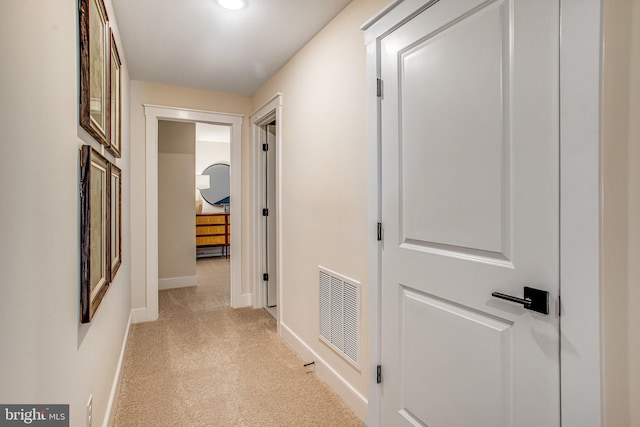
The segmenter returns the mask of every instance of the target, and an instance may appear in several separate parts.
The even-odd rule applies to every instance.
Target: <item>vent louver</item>
[[[319,267],[319,305],[320,327],[320,339],[346,359],[357,367],[359,366],[359,334],[360,302],[360,283],[331,271],[323,267]]]

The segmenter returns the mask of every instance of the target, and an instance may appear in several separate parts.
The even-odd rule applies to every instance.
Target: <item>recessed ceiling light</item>
[[[247,0],[217,0],[218,4],[222,7],[231,10],[239,10],[245,8],[248,4]]]

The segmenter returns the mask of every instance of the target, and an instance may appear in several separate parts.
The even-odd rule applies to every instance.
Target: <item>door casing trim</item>
[[[282,112],[283,96],[281,92],[276,94],[250,115],[252,137],[253,161],[252,167],[254,175],[253,187],[254,191],[253,198],[254,208],[251,216],[254,230],[253,234],[253,262],[251,279],[253,294],[253,308],[263,308],[265,303],[264,299],[262,275],[262,241],[263,237],[262,218],[263,197],[260,180],[263,169],[261,160],[262,126],[275,119],[276,123],[276,180],[275,184],[276,192],[276,210],[275,214],[276,228],[276,272],[277,306],[277,334],[281,334],[282,305],[281,278],[282,265],[281,212],[281,170],[282,148]]]

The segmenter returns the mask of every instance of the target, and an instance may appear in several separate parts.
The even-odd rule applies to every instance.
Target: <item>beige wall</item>
[[[628,276],[629,284],[629,295],[627,302],[629,313],[628,329],[629,347],[629,371],[631,417],[629,426],[640,427],[640,0],[633,0],[632,21],[631,67],[629,126],[629,186],[628,190],[629,198],[628,206],[629,254],[629,272]]]
[[[607,426],[629,425],[629,358],[627,334],[629,330],[627,301],[628,293],[628,170],[626,162],[628,156],[629,128],[628,101],[630,40],[629,33],[631,26],[630,15],[631,1],[605,1],[604,28],[605,33],[603,77],[603,138],[602,161],[604,203],[603,208],[603,247],[602,256],[603,286],[605,290],[602,294],[603,352],[604,419]]]
[[[196,277],[195,222],[195,123],[159,121],[158,126],[158,273],[159,279]]]
[[[640,382],[637,362],[640,358],[640,310],[637,303],[640,299],[640,270],[637,266],[640,253],[640,223],[639,184],[640,152],[638,148],[640,133],[637,117],[640,117],[640,39],[640,2],[636,0],[606,0],[604,4],[603,111],[602,121],[603,231],[602,265],[603,277],[602,308],[604,425],[612,427],[623,426],[640,427]]]
[[[132,246],[131,250],[132,262],[132,308],[144,308],[146,303],[146,275],[145,271],[146,247],[145,237],[146,221],[145,198],[145,120],[143,104],[167,106],[227,113],[244,114],[247,118],[251,112],[251,99],[246,96],[131,80],[131,163],[132,167],[131,186],[131,202]],[[250,223],[247,212],[243,212],[243,232],[245,237],[250,236]],[[249,203],[248,183],[242,180],[243,204]],[[248,261],[250,244],[243,244],[243,270]],[[248,143],[249,127],[246,118],[243,127],[243,145]],[[244,283],[243,276],[242,293],[248,292],[249,285]],[[250,164],[250,159],[243,159],[243,164]]]
[[[281,309],[281,321],[327,362],[361,394],[367,396],[370,373],[368,367],[368,328],[367,237],[375,231],[366,229],[367,206],[365,52],[363,34],[359,29],[360,25],[386,4],[386,0],[356,0],[348,6],[265,85],[255,94],[253,104],[256,109],[278,92],[283,92],[282,144],[280,148],[282,181],[281,200],[283,269],[281,273],[283,305]],[[362,282],[362,339],[361,370],[360,373],[318,340],[318,264]]]
[[[130,312],[130,168],[129,109],[128,105],[129,81],[124,50],[119,50],[123,64],[122,158],[114,161],[123,172],[122,193],[122,265],[91,323],[83,325],[79,322],[80,276],[79,245],[79,148],[86,143],[101,151],[100,146],[78,126],[78,67],[77,0],[42,1],[38,0],[4,0],[0,17],[0,50],[5,58],[0,69],[0,130],[0,192],[1,196],[0,251],[0,402],[28,404],[59,403],[70,404],[70,425],[85,426],[85,404],[92,393],[94,425],[102,425]],[[117,40],[119,36],[110,1],[106,0]]]

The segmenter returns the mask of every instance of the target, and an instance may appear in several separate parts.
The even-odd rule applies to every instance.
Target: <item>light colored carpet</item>
[[[161,291],[159,297],[160,313],[158,321],[133,325],[130,332],[123,367],[123,376],[116,407],[115,427],[201,426],[363,426],[361,422],[331,390],[308,368],[303,367],[303,362],[276,333],[276,322],[266,311],[252,308],[233,309],[229,308],[229,262],[223,258],[199,259],[197,263],[198,287]]]

